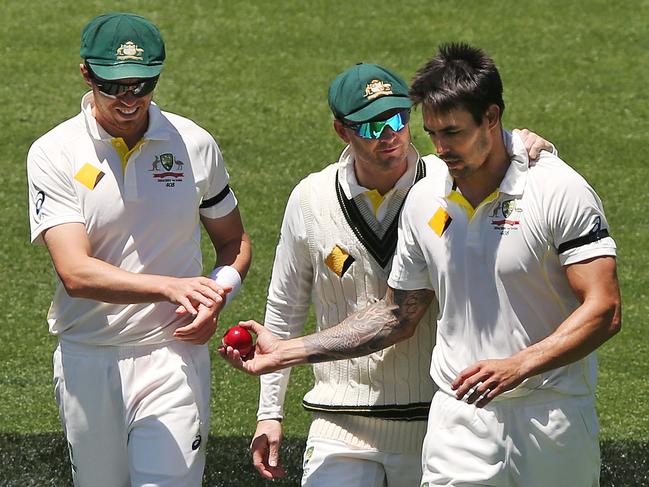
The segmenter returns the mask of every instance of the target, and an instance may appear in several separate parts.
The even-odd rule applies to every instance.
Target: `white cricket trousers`
[[[461,487],[494,486],[519,487],[595,487],[599,485],[600,459],[598,437],[599,425],[592,396],[567,396],[552,391],[538,390],[524,397],[495,401],[480,409],[438,390],[433,399],[422,454],[422,487],[452,486]]]
[[[419,452],[399,453],[393,453],[352,446],[338,440],[314,437],[309,437],[307,441],[303,461],[303,468],[302,487],[418,487],[421,474],[421,456]]]
[[[193,345],[178,341],[163,344],[134,346],[88,346],[61,341],[54,354],[54,382],[56,399],[70,452],[75,487],[197,487],[201,485],[205,461],[205,452],[209,429],[210,363],[207,345]]]

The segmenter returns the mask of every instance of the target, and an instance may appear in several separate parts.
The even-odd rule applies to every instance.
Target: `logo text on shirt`
[[[165,153],[158,156],[156,156],[149,171],[153,173],[153,178],[156,178],[160,183],[164,183],[166,187],[174,187],[176,183],[183,181],[184,174],[182,171],[184,164],[182,161],[176,159],[172,153]]]
[[[520,220],[523,210],[517,206],[517,199],[509,199],[498,203],[490,215],[492,225],[495,230],[500,232],[501,235],[507,235],[513,230],[517,230],[520,224]]]

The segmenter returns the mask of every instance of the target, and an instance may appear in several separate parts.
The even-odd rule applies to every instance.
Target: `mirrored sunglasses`
[[[410,116],[410,110],[404,110],[385,120],[375,121],[371,121],[355,124],[345,123],[346,126],[351,129],[362,138],[369,139],[379,139],[386,126],[397,132],[403,129],[408,124]]]
[[[98,89],[102,94],[111,98],[115,98],[129,91],[136,97],[142,97],[147,95],[154,90],[158,80],[158,77],[148,78],[131,83],[124,83],[116,81],[111,81],[100,78],[88,67],[88,71],[91,79]]]

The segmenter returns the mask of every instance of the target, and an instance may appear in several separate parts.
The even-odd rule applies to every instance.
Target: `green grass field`
[[[332,130],[326,99],[327,86],[338,72],[360,60],[388,65],[408,79],[442,41],[464,40],[484,48],[496,60],[505,84],[505,126],[531,128],[556,143],[562,157],[587,177],[603,199],[617,249],[624,313],[623,331],[601,349],[598,398],[603,452],[602,486],[649,486],[649,419],[647,314],[649,227],[644,189],[649,171],[639,158],[649,139],[648,0],[499,2],[491,1],[442,2],[405,0],[374,4],[324,0],[269,2],[265,1],[112,1],[111,8],[144,14],[157,23],[166,38],[168,57],[155,99],[165,109],[190,117],[209,130],[221,145],[254,247],[254,263],[239,298],[221,317],[218,333],[240,319],[261,318],[282,211],[290,190],[303,176],[335,160],[343,145]],[[78,69],[79,31],[92,16],[105,12],[106,2],[4,0],[0,22],[2,81],[0,85],[1,116],[0,255],[0,342],[0,486],[70,486],[68,462],[51,388],[51,354],[56,341],[48,335],[45,316],[53,291],[54,276],[46,250],[29,245],[25,160],[31,142],[61,121],[77,114],[84,87]],[[246,449],[254,428],[258,389],[257,380],[228,369],[215,353],[213,365],[213,418],[205,486],[264,485],[251,468]],[[298,485],[301,451],[310,418],[298,405],[311,380],[309,368],[295,369],[286,406],[284,459],[292,476],[273,485]],[[423,154],[433,152],[415,112],[412,124],[415,143]],[[206,265],[212,265],[213,255],[206,254]]]

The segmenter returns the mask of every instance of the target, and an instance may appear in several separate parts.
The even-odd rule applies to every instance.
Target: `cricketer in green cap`
[[[165,57],[165,49],[164,42],[160,33],[156,26],[141,16],[129,13],[107,13],[94,18],[85,27],[82,33],[80,54],[96,75],[104,80],[112,80],[130,78],[150,78],[160,75]]]
[[[408,97],[408,87],[404,80],[384,67],[374,64],[359,63],[345,71],[336,77],[329,87],[328,96],[329,105],[334,115],[337,119],[355,122],[363,122],[371,120],[384,113],[396,109],[408,109],[413,105]]]

